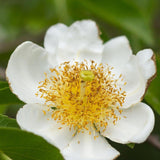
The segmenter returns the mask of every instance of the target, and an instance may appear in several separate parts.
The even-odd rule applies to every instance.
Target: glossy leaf
[[[0,127],[10,127],[19,128],[19,127],[15,119],[10,118],[4,115],[0,115]]]
[[[7,82],[5,82],[1,81],[0,84],[0,104],[19,104],[22,103],[20,104],[24,103],[20,101],[11,91],[9,87]]]
[[[0,149],[1,151],[12,159],[15,160],[63,160],[63,158],[60,153],[59,150],[50,144],[49,144],[42,138],[31,133],[16,129],[6,128],[0,128]]]
[[[6,155],[2,152],[0,150],[0,160],[13,160],[11,159]]]

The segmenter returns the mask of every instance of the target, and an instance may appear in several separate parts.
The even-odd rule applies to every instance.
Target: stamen
[[[68,62],[64,62],[59,66],[55,68],[51,68],[49,74],[45,73],[45,77],[44,81],[40,82],[38,87],[39,91],[35,94],[46,100],[45,103],[48,107],[48,110],[52,112],[52,118],[63,125],[69,126],[70,130],[74,128],[75,132],[74,135],[80,132],[88,131],[89,135],[95,131],[99,131],[103,128],[104,131],[107,127],[110,120],[115,126],[120,117],[122,111],[121,107],[124,103],[126,94],[123,90],[121,85],[127,85],[123,81],[123,77],[121,74],[117,80],[112,72],[113,67],[107,66],[109,65],[98,64],[93,61],[92,60],[90,64],[87,61],[79,63],[75,61],[73,65]]]

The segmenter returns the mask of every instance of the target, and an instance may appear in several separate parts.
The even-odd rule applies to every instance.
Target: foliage
[[[128,147],[132,149],[136,146],[135,145],[134,143],[130,143],[126,145],[128,146]]]
[[[3,153],[9,157],[14,160],[25,160],[23,159],[30,160],[42,160],[46,159],[51,160],[63,160],[63,158],[60,154],[58,149],[54,147],[50,144],[48,143],[42,138],[31,133],[16,129],[10,128],[0,128],[0,149]]]
[[[17,104],[22,103],[11,91],[9,87],[7,82],[0,81],[0,97],[1,97],[0,101],[0,105],[5,104]]]
[[[11,0],[0,1],[0,69],[5,69],[7,65],[9,57],[18,44],[26,40],[30,40],[39,44],[43,44],[43,39],[44,33],[50,25],[60,22],[70,25],[73,21],[81,19],[91,19],[95,20],[102,31],[102,35],[103,40],[107,40],[110,38],[121,35],[127,35],[130,41],[135,54],[139,50],[147,47],[151,47],[155,50],[157,59],[157,77],[151,84],[145,96],[145,101],[151,106],[152,106],[156,113],[156,117],[158,117],[157,113],[160,114],[160,91],[159,87],[160,77],[160,62],[158,41],[160,43],[160,37],[158,37],[159,29],[156,28],[160,15],[158,15],[158,8],[159,0],[78,0]],[[20,130],[18,125],[15,120],[3,115],[0,115],[0,159],[5,160],[13,159],[14,160],[39,160],[50,159],[59,160],[63,159],[57,149],[46,142],[40,137],[24,131]],[[18,107],[24,104],[11,92],[8,84],[2,76],[0,83],[0,114],[6,114],[14,117]],[[134,148],[131,153],[128,147],[122,147],[122,156],[118,159],[138,159],[136,160],[145,159],[153,159],[158,160],[160,156],[160,153],[148,143],[144,143],[143,145],[139,145],[129,144],[129,148]],[[156,126],[154,132],[159,135],[158,123],[160,122],[159,117],[156,120]],[[146,154],[143,153],[147,150]]]
[[[0,127],[8,127],[15,128],[19,128],[19,127],[15,119],[8,118],[8,117],[4,115],[0,115]]]

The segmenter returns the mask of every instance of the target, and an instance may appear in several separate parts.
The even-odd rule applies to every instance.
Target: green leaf
[[[10,128],[0,128],[0,149],[1,151],[12,159],[15,160],[63,160],[63,158],[60,154],[59,150],[55,147],[48,143],[42,138],[31,133],[24,131],[16,129]]]
[[[101,2],[98,0],[79,0],[75,2],[74,7],[80,7],[81,5],[81,10],[83,10],[85,9],[100,18],[105,22],[120,28],[126,31],[131,33],[135,36],[142,40],[146,43],[150,45],[152,45],[154,44],[154,40],[150,22],[149,21],[141,12],[138,8],[139,7],[135,7],[132,3],[128,3],[127,1],[121,0],[102,0]],[[73,3],[74,3],[73,0],[71,0],[72,2]]]
[[[8,107],[8,105],[4,104],[5,105],[0,105],[0,114],[4,114],[6,111]]]
[[[128,147],[132,149],[135,147],[135,143],[131,143],[127,144]]]
[[[0,160],[13,160],[11,159],[6,155],[2,152],[0,150]]]
[[[5,81],[0,81],[0,90],[6,88],[8,88],[8,83]]]
[[[144,99],[145,99],[146,102],[152,107],[153,107],[156,112],[160,115],[160,89],[156,87],[159,87],[160,81],[160,58],[157,54],[156,58],[157,70],[157,75],[155,79],[151,84],[148,89]]]
[[[11,91],[9,87],[7,82],[0,81],[0,104],[20,104],[24,103],[20,101]]]
[[[0,115],[0,127],[10,127],[19,128],[19,127],[15,119],[10,118],[4,115]]]

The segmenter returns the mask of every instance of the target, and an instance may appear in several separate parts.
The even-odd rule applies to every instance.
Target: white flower
[[[133,55],[127,38],[124,36],[112,39],[104,44],[101,42],[96,24],[92,20],[76,21],[69,28],[63,24],[57,24],[49,28],[46,34],[43,48],[31,42],[25,42],[16,48],[9,61],[6,73],[9,82],[13,92],[21,100],[27,104],[17,112],[17,121],[22,129],[32,132],[41,136],[50,143],[58,147],[66,160],[111,160],[116,158],[120,153],[110,146],[105,137],[115,142],[124,144],[131,143],[141,143],[145,141],[153,129],[154,123],[154,115],[152,109],[147,105],[141,102],[145,93],[146,89],[156,73],[156,69],[154,59],[154,55],[151,49],[146,49],[139,52],[135,55]]]

